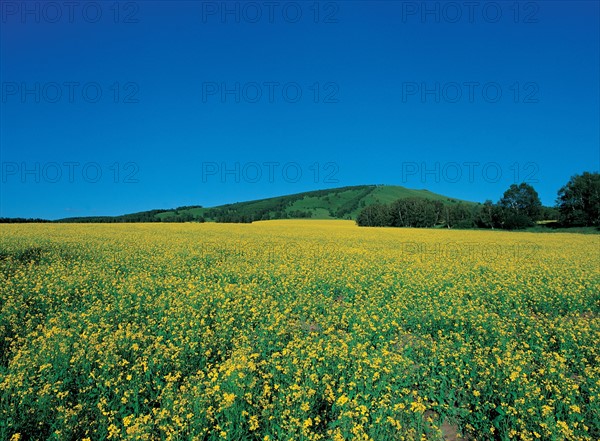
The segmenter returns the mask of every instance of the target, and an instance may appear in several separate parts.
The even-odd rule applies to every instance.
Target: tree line
[[[555,207],[543,207],[535,189],[528,183],[514,184],[509,187],[497,203],[488,200],[483,204],[475,204],[460,202],[448,203],[416,197],[400,199],[388,204],[377,203],[365,207],[358,214],[356,222],[359,226],[376,226],[430,228],[442,226],[449,228],[494,228],[511,230],[531,227],[541,220],[556,220],[559,226],[565,227],[588,226],[600,227],[600,173],[585,172],[571,178],[567,184],[559,189]]]

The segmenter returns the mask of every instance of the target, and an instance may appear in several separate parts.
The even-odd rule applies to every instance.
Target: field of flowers
[[[359,228],[349,221],[306,221],[262,221],[251,224],[42,224],[0,225],[0,440],[420,440],[463,439],[492,440],[599,440],[600,434],[600,237],[596,235],[512,233],[508,232]]]

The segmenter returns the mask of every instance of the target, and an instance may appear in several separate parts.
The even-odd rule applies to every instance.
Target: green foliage
[[[450,198],[424,190],[413,190],[398,186],[380,185],[351,186],[307,192],[271,198],[205,208],[199,205],[181,206],[174,210],[159,209],[117,216],[76,217],[63,219],[56,222],[97,223],[142,222],[194,222],[245,223],[272,219],[323,218],[356,219],[358,225],[367,226],[423,227],[472,228],[482,228],[521,229],[533,227],[538,220],[559,220],[562,227],[587,226],[600,226],[600,174],[586,172],[575,176],[560,190],[556,208],[542,206],[537,193],[531,186],[525,183],[510,186],[496,205],[488,200],[482,205]],[[44,219],[0,218],[0,223],[51,222]]]
[[[461,203],[445,204],[439,201],[410,197],[412,198],[399,199],[390,204],[376,204],[368,205],[360,211],[356,221],[359,226],[379,226],[425,228],[432,228],[438,226],[445,226],[449,228],[472,228],[476,226],[479,210],[476,205]]]
[[[389,207],[384,204],[373,204],[367,206],[361,210],[356,220],[357,225],[362,226],[376,227],[391,226],[392,218]]]
[[[486,200],[482,207],[480,207],[479,213],[476,221],[478,226],[482,228],[494,228],[498,227],[501,223],[502,219],[502,212],[501,208],[493,204],[491,200]]]
[[[402,227],[418,227],[416,228],[432,227],[439,223],[442,215],[443,205],[440,201],[432,201],[420,198],[408,198],[404,199],[400,199],[391,204],[390,208],[391,216],[391,226]]]
[[[565,226],[600,226],[600,173],[596,173],[584,172],[583,174],[573,176],[566,185],[559,190],[557,203],[560,216],[560,222]]]
[[[37,218],[14,218],[0,217],[0,223],[46,223],[51,221],[43,219]]]
[[[475,227],[478,213],[478,208],[468,206],[460,202],[458,204],[444,207],[444,222],[446,227],[451,228],[455,228],[466,229]]]
[[[558,208],[554,207],[550,207],[545,206],[541,207],[540,220],[547,221],[555,221],[559,219],[560,214]]]
[[[519,229],[534,225],[535,221],[539,220],[541,212],[542,205],[538,195],[534,188],[530,185],[526,183],[521,183],[520,185],[512,184],[497,204],[503,209],[504,215],[504,223],[503,227],[507,229]]]
[[[533,226],[538,218],[543,214],[552,213],[552,209],[543,208],[536,191],[526,183],[518,185],[513,185],[504,193],[503,197],[496,206],[489,199],[482,205],[477,205],[460,201],[448,200],[445,204],[441,201],[414,197],[399,199],[389,204],[374,204],[364,207],[360,212],[357,218],[357,225],[362,226],[383,226],[425,228],[440,226],[463,229],[480,228],[499,228],[511,230],[527,228]]]
[[[57,222],[88,222],[101,223],[124,222],[196,222],[209,221],[233,223],[244,223],[263,220],[297,218],[326,218],[355,219],[361,209],[375,202],[389,203],[401,198],[411,197],[451,204],[459,201],[424,190],[413,190],[398,186],[376,185],[360,185],[313,191],[258,200],[223,205],[210,208],[195,205],[179,207],[173,210],[155,210],[118,216],[87,217],[67,218]]]
[[[342,204],[334,213],[334,217],[339,218],[343,218],[348,215],[359,207],[361,201],[364,201],[364,198],[375,190],[375,187],[367,187],[363,189],[358,191],[357,191],[355,195],[351,198]]]

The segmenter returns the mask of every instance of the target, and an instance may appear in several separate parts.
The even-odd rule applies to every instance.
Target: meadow
[[[286,220],[236,224],[40,224],[0,225],[0,440],[434,440],[451,439],[496,440],[598,440],[600,431],[600,235],[545,234],[471,230],[360,228],[351,221]]]

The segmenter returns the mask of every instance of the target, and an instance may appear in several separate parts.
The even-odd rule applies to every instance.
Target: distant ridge
[[[361,208],[374,203],[389,203],[401,198],[416,197],[439,201],[446,204],[464,203],[471,205],[476,203],[452,198],[425,190],[418,190],[392,185],[359,185],[312,191],[210,207],[188,206],[171,209],[152,210],[118,216],[75,217],[60,219],[55,222],[176,222],[199,221],[236,222],[249,222],[261,220],[290,218],[335,219],[355,219]]]

